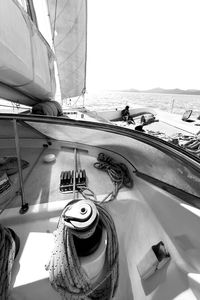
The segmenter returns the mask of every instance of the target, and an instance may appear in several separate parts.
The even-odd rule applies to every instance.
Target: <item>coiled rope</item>
[[[195,155],[199,158],[200,158],[200,134],[196,134],[198,135],[194,136],[188,141],[184,144],[181,146],[189,152]]]
[[[98,201],[96,196],[92,190],[87,187],[77,187],[77,189],[85,199],[90,200],[96,203],[102,203],[112,201],[116,198],[118,193],[120,189],[124,186],[128,188],[132,188],[133,186],[133,181],[131,177],[128,169],[126,165],[125,164],[116,162],[114,159],[108,156],[103,153],[100,153],[97,159],[98,161],[94,163],[94,167],[100,170],[105,171],[107,172],[114,186],[113,191],[111,192],[107,195],[100,201]]]
[[[11,272],[14,261],[14,260],[16,253],[16,247],[15,242],[12,235],[11,230],[0,225],[0,276],[0,299],[3,300],[7,300],[9,297],[9,291],[11,279]]]
[[[63,299],[78,300],[87,300],[96,299],[107,300],[112,299],[115,294],[118,284],[118,256],[119,252],[117,235],[114,223],[109,213],[103,206],[96,203],[99,214],[99,220],[101,221],[107,232],[107,245],[105,259],[105,274],[103,278],[100,282],[92,284],[86,273],[81,266],[75,247],[73,238],[74,232],[69,227],[65,226],[61,219],[59,220],[58,227],[54,234],[55,236],[55,246],[49,263],[46,267],[46,270],[49,270],[49,279],[52,287],[62,295]]]
[[[126,165],[125,164],[116,162],[114,159],[107,155],[103,153],[99,153],[97,160],[98,160],[95,164],[94,162],[94,167],[100,170],[106,171],[108,174],[114,186],[114,187],[113,191],[108,194],[101,202],[105,202],[111,201],[115,199],[120,189],[124,186],[128,188],[132,188],[133,184],[133,181],[129,173],[129,171]],[[84,195],[84,190],[83,193]]]

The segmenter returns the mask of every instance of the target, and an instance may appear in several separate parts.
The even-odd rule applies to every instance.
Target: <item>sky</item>
[[[200,89],[200,40],[199,36],[200,24],[199,12],[200,12],[200,0],[88,0],[88,32],[87,36],[88,40],[87,71],[87,91],[111,89],[115,90],[132,88],[142,90],[150,89],[159,87],[169,89],[177,88],[182,89]],[[44,17],[49,18],[45,12],[46,0],[34,0],[34,5],[39,7],[41,26],[48,40],[51,40],[49,28],[44,27]]]
[[[142,90],[159,87],[164,88],[200,89],[200,19],[199,15],[200,9],[200,0],[88,0],[88,46],[87,69],[87,90],[116,89],[124,89],[133,88]]]

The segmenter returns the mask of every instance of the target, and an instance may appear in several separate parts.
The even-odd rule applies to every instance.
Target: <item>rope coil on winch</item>
[[[80,300],[87,300],[96,299],[107,300],[113,297],[117,288],[118,282],[118,242],[117,235],[114,223],[108,211],[101,205],[95,203],[99,214],[99,219],[107,232],[107,244],[105,262],[105,275],[100,282],[92,284],[86,273],[81,266],[74,242],[74,231],[69,227],[65,225],[61,218],[60,218],[56,232],[54,233],[55,237],[55,246],[49,263],[46,267],[46,270],[49,270],[49,277],[52,287],[62,295],[63,299]],[[61,216],[65,213],[63,212]]]

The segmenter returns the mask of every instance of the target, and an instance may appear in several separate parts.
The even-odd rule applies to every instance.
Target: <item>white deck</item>
[[[23,170],[25,200],[30,204],[27,214],[19,215],[19,209],[21,202],[19,196],[15,197],[1,215],[1,223],[6,226],[12,228],[20,238],[21,242],[20,250],[13,267],[11,300],[33,300],[38,299],[47,300],[55,300],[60,299],[60,295],[51,288],[45,266],[50,256],[53,243],[52,233],[56,228],[58,219],[64,206],[73,198],[73,194],[63,194],[59,192],[60,172],[74,169],[74,147],[77,151],[77,169],[86,169],[87,185],[97,196],[99,201],[114,188],[107,174],[94,168],[94,164],[97,160],[97,156],[100,152],[104,152],[118,161],[126,164],[134,181],[134,185],[132,189],[122,188],[116,199],[107,205],[115,223],[119,242],[119,286],[114,300],[126,299],[131,300],[192,300],[200,298],[200,282],[199,278],[200,270],[200,243],[198,238],[200,229],[199,220],[199,210],[163,190],[143,180],[135,175],[135,166],[143,167],[154,172],[165,166],[169,177],[171,173],[165,156],[165,164],[161,153],[149,151],[147,158],[145,150],[147,146],[136,140],[108,132],[97,131],[82,127],[78,128],[78,135],[75,127],[50,126],[45,124],[42,129],[57,137],[57,141],[52,138],[51,145],[47,148],[42,146],[46,140],[28,127],[20,127],[21,133],[20,145],[21,157],[30,163],[29,167]],[[157,244],[159,241],[163,241],[171,256],[171,260],[159,270],[146,280],[141,279],[137,267],[153,245]],[[11,155],[16,155],[13,140],[4,138],[3,129],[1,133],[4,143],[0,144],[2,156]],[[51,163],[44,163],[45,154],[55,154],[56,160]],[[7,133],[12,137],[12,125]],[[36,129],[39,124],[33,123]],[[78,198],[82,196],[74,195]]]
[[[182,121],[182,116],[177,114],[172,114],[164,111],[158,110],[157,111],[157,116],[159,120],[163,123],[168,125],[175,128],[173,129],[177,131],[183,131],[187,133],[188,134],[197,134],[200,130],[200,120],[197,120],[193,122],[190,122]]]
[[[115,299],[142,300],[148,299],[152,300],[195,300],[196,286],[200,287],[198,273],[200,272],[199,253],[200,246],[198,241],[193,238],[199,234],[199,220],[195,208],[192,212],[178,199],[154,187],[140,179],[135,177],[133,190],[122,189],[116,200],[107,205],[116,225],[120,248],[120,269],[119,285]],[[58,218],[67,201],[71,199],[72,195],[61,194],[58,190],[60,171],[64,162],[63,168],[73,168],[73,156],[71,151],[57,153],[56,164],[44,164],[42,157],[25,184],[25,196],[31,205],[28,212],[24,215],[19,215],[19,198],[16,203],[12,202],[10,209],[5,210],[1,216],[1,222],[6,226],[12,227],[21,239],[21,247],[13,268],[12,284],[13,288],[11,300],[26,300],[44,299],[53,300],[60,299],[59,294],[53,290],[48,281],[48,272],[44,270],[50,256],[53,245],[53,232],[56,228]],[[137,268],[139,263],[152,246],[162,240],[171,254],[171,261],[145,281],[141,280]],[[112,189],[112,185],[107,175],[93,168],[94,158],[81,152],[78,165],[86,169],[89,187],[98,195],[99,200]],[[50,182],[40,180],[51,168]]]
[[[115,299],[136,299],[140,300],[147,299],[157,299],[192,300],[196,299],[192,290],[192,285],[189,284],[189,280],[195,273],[188,262],[183,259],[181,252],[187,245],[182,238],[188,232],[178,229],[176,231],[176,239],[182,239],[182,243],[180,247],[176,248],[173,243],[172,237],[169,237],[160,225],[152,211],[145,202],[138,189],[133,192],[121,192],[117,200],[108,206],[116,225],[120,247],[120,274],[118,290]],[[19,300],[50,299],[55,300],[60,298],[59,294],[52,289],[48,280],[48,272],[45,271],[45,265],[48,261],[53,245],[53,238],[52,233],[56,228],[59,214],[66,203],[64,200],[60,202],[52,202],[48,204],[40,204],[36,207],[30,207],[29,211],[25,216],[20,216],[16,208],[7,210],[2,216],[2,223],[13,228],[19,236],[21,241],[21,246],[20,251],[14,265],[12,281],[13,290],[11,299]],[[171,255],[170,262],[145,281],[142,281],[137,270],[137,266],[140,261],[153,245],[161,240],[164,241]],[[138,187],[141,185],[144,194],[149,193],[149,185],[143,185],[143,182],[137,182]],[[165,199],[167,195],[160,195],[164,201],[170,201],[175,208],[177,204],[175,199]],[[188,251],[188,259],[194,259],[193,263],[198,265],[198,254],[195,262],[195,256],[190,256]],[[189,267],[192,271],[188,275],[184,269]],[[193,243],[193,254],[196,247]],[[182,214],[188,214],[186,209]]]

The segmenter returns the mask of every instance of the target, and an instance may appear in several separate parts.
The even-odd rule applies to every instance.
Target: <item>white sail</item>
[[[16,102],[28,105],[34,105],[35,103],[45,101],[54,98],[55,90],[54,61],[54,55],[50,47],[37,28],[37,26],[26,12],[19,2],[11,0],[4,1],[2,0],[0,2],[0,84],[0,97]]]
[[[75,97],[83,94],[85,90],[86,72],[86,61],[87,41],[86,43],[87,35],[87,0],[67,0],[69,1],[61,0],[56,1],[52,0],[48,0],[48,6],[51,23],[52,33],[57,61],[61,90],[62,99],[67,98]]]

